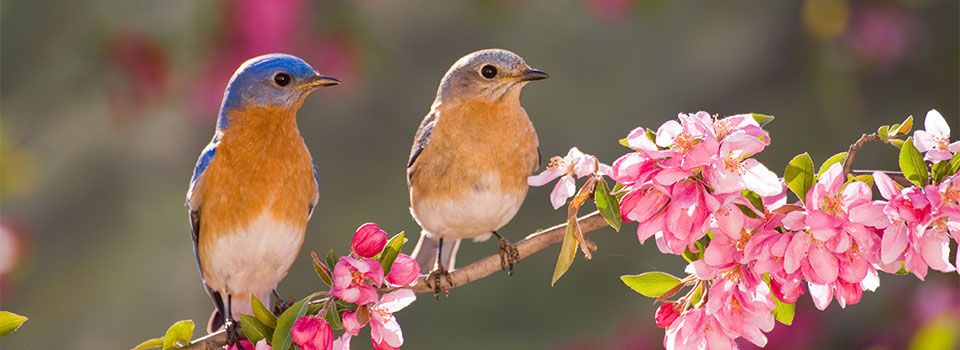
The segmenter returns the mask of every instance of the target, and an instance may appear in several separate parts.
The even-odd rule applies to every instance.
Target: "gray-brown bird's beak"
[[[306,85],[313,87],[321,87],[333,85],[340,85],[341,83],[340,81],[334,78],[321,75],[316,75],[309,79]]]
[[[546,72],[530,68],[523,72],[525,73],[520,75],[519,80],[522,81],[529,81],[540,80],[545,79],[550,77]]]

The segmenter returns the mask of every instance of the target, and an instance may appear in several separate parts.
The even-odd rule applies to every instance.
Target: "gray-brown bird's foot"
[[[444,268],[438,264],[433,271],[430,272],[425,279],[426,285],[434,290],[434,295],[435,299],[439,300],[441,293],[446,296],[448,293],[449,288],[444,288],[441,282],[441,278],[443,278],[449,287],[453,288],[453,282],[449,272]]]
[[[501,263],[501,270],[507,270],[508,276],[512,276],[514,270],[514,266],[520,259],[519,253],[516,247],[507,240],[494,231],[493,234],[498,238],[498,246]]]

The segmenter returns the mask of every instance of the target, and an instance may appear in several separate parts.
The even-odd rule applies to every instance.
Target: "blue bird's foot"
[[[233,345],[237,345],[238,348],[240,348],[240,333],[241,331],[239,323],[232,320],[233,319],[229,319],[224,323],[225,328],[225,332],[227,337],[227,346]]]
[[[294,303],[294,299],[295,298],[291,297],[287,299],[283,299],[276,290],[273,290],[273,294],[276,299],[276,301],[273,306],[273,310],[272,310],[275,315],[280,315],[290,307]]]
[[[499,256],[501,261],[501,270],[507,270],[508,276],[512,276],[514,270],[514,266],[520,259],[519,253],[516,247],[503,237],[494,231],[493,234],[497,237],[498,241]]]

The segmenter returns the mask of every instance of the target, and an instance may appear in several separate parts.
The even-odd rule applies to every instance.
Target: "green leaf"
[[[385,246],[379,257],[379,261],[385,274],[389,273],[392,264],[400,252],[403,245],[407,240],[404,236],[404,232],[400,232],[391,238]]]
[[[609,225],[619,232],[622,222],[618,200],[612,195],[611,195],[605,180],[601,179],[596,184],[594,196],[596,205],[601,215]]]
[[[682,282],[678,278],[663,272],[647,272],[637,275],[622,275],[621,279],[626,285],[634,290],[638,293],[645,296],[655,298],[660,296],[677,286]]]
[[[930,171],[932,180],[934,184],[939,184],[943,179],[949,175],[950,165],[948,161],[939,161],[931,166]]]
[[[618,141],[620,144],[626,147],[629,147],[628,138],[623,138]]]
[[[618,201],[628,193],[627,191],[623,191],[624,186],[623,185],[619,183],[615,183],[614,187],[610,191],[611,193],[617,200]],[[619,202],[618,205],[619,207]]]
[[[902,140],[896,139],[892,139],[888,141],[888,143],[898,148],[898,149],[902,147],[904,143],[904,141]]]
[[[757,123],[758,123],[760,127],[764,126],[775,119],[774,116],[760,114],[756,113],[752,113],[752,116]]]
[[[697,284],[690,298],[690,305],[697,306],[700,301],[701,301],[703,294],[704,288],[704,284]]]
[[[834,164],[838,163],[842,164],[845,160],[847,156],[847,152],[842,152],[832,156],[825,161],[821,166],[817,174],[817,179],[827,170]]]
[[[741,204],[735,204],[740,210],[743,214],[755,219],[761,219],[762,217],[749,207],[745,205]]]
[[[888,134],[890,126],[884,125],[878,129],[877,133],[881,140],[881,141],[886,142],[889,138],[889,134]]]
[[[163,350],[174,349],[190,344],[195,325],[192,320],[182,320],[173,324],[167,331],[163,338],[162,347]]]
[[[145,341],[132,348],[131,350],[145,350],[162,348],[163,342],[163,338],[154,338]]]
[[[860,176],[852,177],[849,181],[856,182],[863,182],[872,187],[874,186],[874,179],[872,175],[858,175]]]
[[[782,302],[776,296],[772,294],[774,301],[776,306],[772,313],[776,320],[783,324],[787,325],[791,325],[794,318],[795,310],[795,305]]]
[[[330,303],[325,314],[325,318],[331,327],[332,329],[336,330],[343,329],[341,313],[339,311],[336,303]]]
[[[328,267],[323,263],[319,259],[316,253],[311,251],[312,262],[314,269],[317,274],[326,285],[331,287],[333,286],[332,277],[332,273]]]
[[[0,337],[5,336],[10,333],[17,330],[28,318],[11,312],[5,311],[0,311]]]
[[[251,302],[254,314],[257,320],[261,322],[265,325],[271,328],[275,328],[277,319],[275,315],[265,307],[263,303],[254,295],[252,295]]]
[[[908,116],[903,122],[899,124],[894,127],[891,127],[891,137],[896,137],[908,134],[912,128],[913,124],[913,120],[912,116]]]
[[[814,185],[813,163],[811,158],[808,153],[803,153],[793,158],[786,167],[784,174],[784,178],[786,183],[793,193],[797,195],[801,201],[805,201],[806,192]]]
[[[913,146],[912,138],[908,138],[902,146],[899,157],[899,163],[901,171],[910,182],[922,187],[928,183],[928,176],[926,163],[923,161],[923,157],[919,151]]]
[[[755,210],[761,213],[765,212],[764,211],[764,207],[762,199],[759,195],[752,191],[748,190],[741,190],[741,196],[747,199],[754,208]]]
[[[576,216],[574,216],[568,219],[566,233],[556,265],[555,270],[552,277],[551,286],[554,286],[555,284],[569,268],[574,260],[578,245],[577,241],[574,234],[574,226],[576,222]]]
[[[333,249],[331,248],[328,252],[328,253],[326,257],[326,263],[331,271],[334,270],[336,264],[339,260],[339,256],[335,253]]]
[[[960,153],[957,153],[951,158],[949,162],[950,166],[950,170],[948,175],[953,175],[957,173],[960,168]]]
[[[241,327],[246,337],[250,342],[255,344],[262,339],[267,339],[268,344],[272,340],[273,328],[263,323],[259,319],[249,315],[243,314],[238,314]]]
[[[271,344],[273,349],[282,350],[289,350],[292,346],[291,329],[296,320],[305,315],[307,310],[307,305],[309,301],[313,296],[311,295],[295,303],[291,306],[282,314],[277,318],[277,326],[273,333]]]

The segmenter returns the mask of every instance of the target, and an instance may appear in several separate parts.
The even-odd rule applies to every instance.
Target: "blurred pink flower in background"
[[[856,9],[846,32],[845,39],[851,49],[863,60],[873,64],[880,68],[893,68],[904,60],[910,48],[916,29],[912,19],[905,11],[894,6],[868,2]]]
[[[114,83],[110,83],[107,88],[107,95],[108,103],[111,109],[111,120],[121,127],[143,113],[141,109],[147,104],[162,98],[166,95],[168,88],[171,68],[166,50],[162,47],[157,40],[135,29],[126,28],[117,30],[111,33],[107,43],[106,56],[110,68],[118,71],[119,79]]]
[[[195,115],[204,120],[214,120],[227,83],[236,68],[246,60],[261,55],[271,53],[288,53],[302,58],[321,73],[335,77],[345,82],[353,82],[355,76],[357,56],[354,49],[338,36],[333,29],[316,30],[306,21],[315,6],[324,6],[325,4],[313,4],[303,0],[279,0],[273,1],[237,0],[223,3],[224,28],[222,36],[212,45],[205,63],[198,68],[196,74],[203,76],[203,80],[215,83],[195,85],[192,95]],[[337,93],[345,90],[341,88],[326,93]]]

